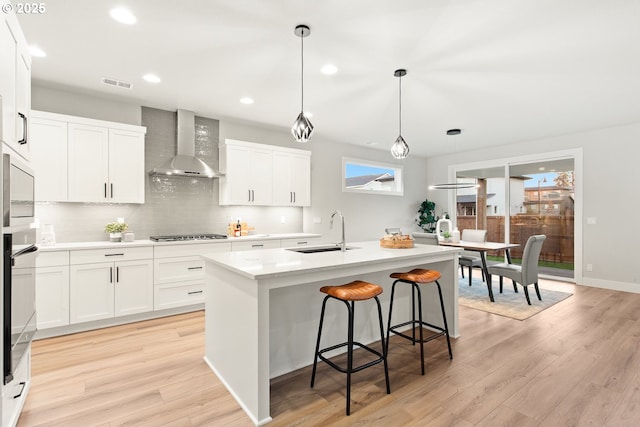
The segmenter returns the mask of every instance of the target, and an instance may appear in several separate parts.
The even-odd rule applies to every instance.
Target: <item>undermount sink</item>
[[[300,248],[288,248],[286,249],[295,252],[308,254],[311,253],[316,253],[327,252],[340,251],[342,247],[335,245],[329,245],[325,246],[306,247]],[[344,249],[349,250],[356,249],[358,248],[352,247],[347,247]]]

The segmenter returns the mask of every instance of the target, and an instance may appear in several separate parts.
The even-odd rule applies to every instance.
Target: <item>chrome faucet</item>
[[[342,237],[341,241],[337,243],[340,247],[342,252],[346,252],[345,231],[344,217],[343,215],[338,209],[331,214],[330,225],[330,229],[334,228],[333,227],[333,223],[334,217],[336,214],[340,216],[341,220],[341,237]]]

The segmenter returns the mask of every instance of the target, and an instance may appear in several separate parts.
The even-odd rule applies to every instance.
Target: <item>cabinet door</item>
[[[16,64],[16,122],[16,132],[15,141],[18,141],[16,151],[29,161],[31,157],[31,145],[30,141],[29,126],[31,106],[31,70],[30,57],[26,47],[18,45]]]
[[[17,42],[6,18],[0,18],[0,96],[2,96],[2,140],[8,143],[15,142],[16,105],[16,72]]]
[[[153,310],[153,260],[139,260],[137,261],[124,261],[115,263],[115,316],[122,316],[132,314],[145,312]]]
[[[72,324],[114,317],[114,290],[115,272],[113,263],[98,263],[94,264],[74,265],[70,266],[70,323]]]
[[[246,147],[227,145],[223,154],[226,163],[225,172],[225,177],[221,178],[220,205],[246,205],[251,204],[250,171],[249,162],[249,149]]]
[[[293,204],[297,206],[310,206],[310,157],[305,155],[297,155],[293,154],[291,158],[291,187],[293,194]]]
[[[144,203],[145,168],[144,135],[140,133],[121,130],[110,129],[109,132],[109,201],[127,203]]]
[[[108,200],[108,128],[70,123],[68,127],[68,195],[69,201],[80,202],[103,202]]]
[[[36,268],[36,302],[37,326],[38,330],[54,327],[69,325],[69,266],[59,266],[57,267]]]
[[[250,177],[250,187],[252,191],[252,195],[251,204],[258,205],[273,205],[273,162],[272,151],[267,149],[259,149],[251,148],[249,153]]]
[[[35,173],[35,201],[68,201],[67,178],[67,123],[61,121],[33,118],[31,122],[30,130],[31,134],[30,142],[33,146],[32,163]]]
[[[291,186],[291,179],[292,171],[291,169],[292,157],[289,153],[279,152],[273,152],[273,204],[279,206],[289,206],[293,204],[293,190]]]

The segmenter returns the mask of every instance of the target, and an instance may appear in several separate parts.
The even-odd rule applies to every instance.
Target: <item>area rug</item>
[[[494,275],[493,286],[493,291],[495,302],[490,302],[487,285],[479,279],[473,278],[471,287],[468,286],[468,278],[459,279],[459,304],[463,306],[499,315],[519,320],[524,320],[531,317],[573,295],[569,293],[544,289],[540,289],[542,301],[538,300],[533,286],[529,286],[529,293],[532,305],[527,304],[522,286],[518,285],[518,293],[514,292],[511,280],[505,279],[503,293],[499,294],[499,285],[498,278]]]

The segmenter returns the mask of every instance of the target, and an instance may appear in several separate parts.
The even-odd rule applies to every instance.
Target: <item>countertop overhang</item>
[[[296,275],[321,271],[338,268],[346,268],[369,264],[383,263],[387,261],[410,260],[418,260],[422,259],[431,261],[435,258],[450,258],[454,254],[461,252],[460,248],[416,244],[414,248],[392,249],[380,247],[379,241],[349,243],[347,246],[355,248],[344,252],[338,251],[306,254],[289,250],[285,248],[203,254],[204,260],[218,266],[253,280],[267,279],[289,275]]]

